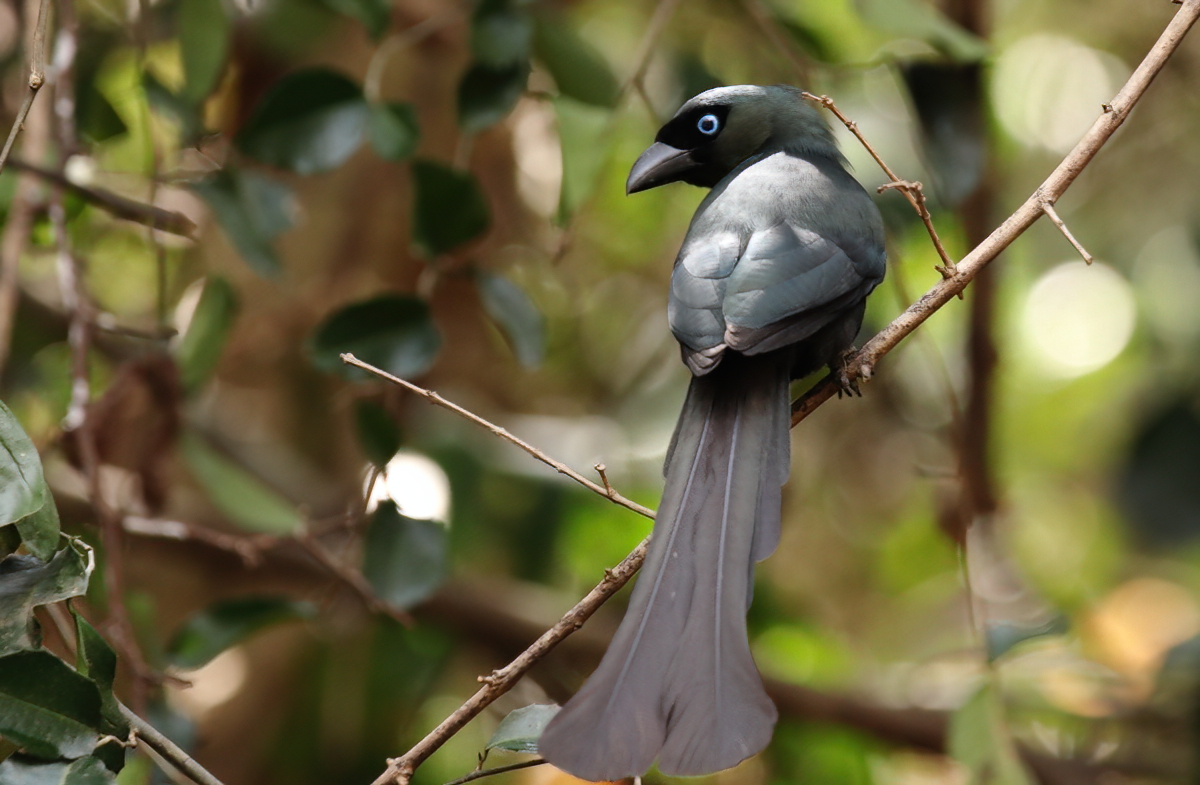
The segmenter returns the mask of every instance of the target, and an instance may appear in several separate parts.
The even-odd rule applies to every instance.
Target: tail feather
[[[623,622],[596,672],[546,729],[539,742],[539,751],[556,766],[585,779],[608,780],[643,774],[657,758],[664,774],[695,775],[730,768],[767,745],[778,713],[765,692],[749,649],[745,624],[754,562],[770,553],[778,539],[780,490],[788,467],[787,363],[780,357],[766,356],[722,364],[712,375],[693,379],[669,453],[666,484],[647,558]]]

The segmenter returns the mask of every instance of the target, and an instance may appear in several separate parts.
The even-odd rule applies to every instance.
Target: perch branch
[[[940,281],[866,344],[858,353],[847,360],[846,375],[869,379],[877,362],[948,301],[963,291],[976,275],[1044,214],[1044,205],[1058,200],[1124,121],[1200,15],[1200,0],[1185,0],[1155,44],[1129,79],[1079,142],[1030,197],[980,244],[957,263],[952,275]],[[836,393],[839,387],[830,374],[793,403],[792,424],[796,424]]]
[[[529,760],[488,769],[478,769],[460,778],[447,783],[444,785],[464,785],[469,782],[486,777],[545,764],[545,760],[538,758],[539,759]]]
[[[1200,0],[1185,0],[1152,49],[1105,112],[1032,197],[972,251],[937,284],[848,360],[847,374],[868,380],[877,361],[969,284],[978,272],[1042,215],[1043,199],[1058,199],[1125,119],[1200,14]],[[579,626],[638,569],[644,556],[649,539],[643,541],[564,617],[507,666],[482,679],[484,686],[405,754],[388,761],[387,768],[372,785],[408,784],[415,768],[489,704],[506,691],[546,653]],[[342,360],[402,386],[485,427],[606,498],[607,491],[492,424],[431,392],[374,368],[346,353]],[[793,404],[793,426],[835,394],[839,386],[830,375]],[[630,502],[623,505],[649,516],[651,512]]]

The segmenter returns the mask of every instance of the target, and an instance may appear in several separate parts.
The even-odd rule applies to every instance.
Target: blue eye
[[[715,114],[706,114],[700,118],[697,124],[697,129],[702,133],[709,136],[715,135],[720,128],[720,120]]]

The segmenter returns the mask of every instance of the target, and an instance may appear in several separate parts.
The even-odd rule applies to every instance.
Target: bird
[[[603,781],[643,775],[654,763],[666,775],[703,775],[730,768],[767,747],[778,713],[766,692],[749,646],[746,617],[752,597],[754,565],[774,552],[780,537],[782,490],[790,471],[790,382],[829,366],[846,389],[855,389],[843,363],[861,327],[867,295],[884,279],[886,262],[883,221],[873,200],[849,171],[828,124],[795,86],[738,85],[708,89],[684,103],[633,165],[625,187],[629,195],[678,181],[710,189],[696,210],[673,265],[667,319],[692,377],[664,463],[665,484],[646,557],[623,620],[596,671],[545,727],[537,743],[540,755],[557,767],[584,780]]]

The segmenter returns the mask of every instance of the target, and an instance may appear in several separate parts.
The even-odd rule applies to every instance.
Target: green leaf
[[[312,68],[296,72],[282,78],[262,99],[245,125],[235,137],[235,143],[241,152],[261,162],[305,174],[324,172],[339,166],[359,148],[366,128],[369,110],[358,85],[340,73],[320,68]]]
[[[177,27],[185,80],[181,94],[184,99],[193,104],[198,104],[208,97],[217,86],[224,70],[230,42],[231,24],[220,0],[179,0]]]
[[[47,495],[46,503],[35,513],[16,522],[15,526],[21,537],[23,543],[30,553],[44,561],[50,560],[55,553],[60,537],[60,521],[56,504],[52,496]]]
[[[550,704],[536,704],[512,710],[501,722],[487,743],[485,750],[498,749],[522,753],[538,753],[537,742],[546,726],[560,710],[561,706]]]
[[[235,524],[247,531],[277,535],[291,534],[303,525],[303,519],[292,504],[276,491],[252,475],[248,471],[215,450],[194,433],[185,432],[180,441],[180,447],[185,460],[193,475],[217,508]]]
[[[34,642],[30,633],[31,614],[34,607],[57,602],[85,594],[93,565],[90,552],[83,551],[73,543],[60,551],[48,563],[26,555],[11,555],[0,561],[0,653],[7,653],[31,647]]]
[[[558,97],[554,102],[558,122],[562,161],[562,176],[558,216],[559,222],[565,225],[570,218],[588,199],[594,191],[609,152],[612,126],[612,116],[609,110],[588,105],[569,98]]]
[[[571,27],[547,12],[536,17],[534,41],[534,55],[551,74],[560,93],[583,103],[611,108],[615,106],[620,95],[620,85],[604,57]]]
[[[961,707],[952,714],[947,732],[947,753],[968,768],[973,782],[986,782],[990,785],[1033,785],[1017,754],[1015,746],[1004,724],[1002,703],[994,685],[985,684]]]
[[[22,755],[15,755],[0,763],[0,783],[7,785],[111,785],[116,782],[115,776],[98,758],[91,756],[83,757],[73,761],[41,761]]]
[[[101,714],[111,727],[107,729],[115,735],[123,737],[128,734],[128,725],[121,712],[113,691],[117,662],[116,655],[104,639],[91,624],[72,608],[76,626],[76,671],[92,680],[99,690],[101,701]]]
[[[37,450],[13,414],[4,403],[0,400],[0,526],[13,523],[37,512],[45,505],[50,495],[43,476],[41,462]]]
[[[354,380],[367,379],[366,372],[343,363],[340,359],[340,353],[350,352],[362,360],[402,378],[420,376],[430,369],[441,346],[441,337],[431,318],[427,304],[415,297],[399,295],[386,295],[344,307],[325,320],[314,334],[310,347],[310,355],[315,367]]]
[[[509,0],[486,0],[480,3],[472,19],[471,30],[471,49],[475,62],[494,67],[510,66],[528,61],[533,33],[533,22],[528,13],[517,7]]]
[[[379,598],[395,607],[408,608],[429,597],[446,577],[448,540],[446,527],[434,521],[410,519],[400,513],[392,502],[380,503],[371,521],[365,539],[363,573]]]
[[[487,203],[474,176],[469,172],[459,172],[432,161],[418,160],[412,164],[415,187],[413,230],[414,241],[426,256],[435,257],[484,234],[490,225],[490,215]]]
[[[29,754],[41,758],[78,758],[88,754],[96,747],[101,721],[101,702],[97,686],[46,650],[16,652],[0,658],[0,735],[16,743]]]
[[[383,468],[398,451],[402,442],[401,432],[394,418],[377,402],[369,400],[358,400],[355,405],[355,421],[359,442],[368,458],[376,467]]]
[[[78,85],[76,91],[76,121],[80,135],[92,144],[99,144],[125,132],[129,129],[107,98],[97,88],[92,77],[85,77]]]
[[[231,285],[223,278],[212,276],[205,280],[202,291],[186,330],[175,350],[175,357],[183,384],[188,391],[194,391],[210,378],[220,358],[238,311],[237,297]]]
[[[253,270],[264,277],[272,277],[280,272],[280,264],[272,241],[292,225],[294,209],[292,192],[287,186],[254,172],[226,168],[207,180],[192,184],[190,188],[206,202],[230,240]]]
[[[173,119],[179,126],[182,139],[185,144],[194,144],[203,133],[204,129],[199,106],[184,97],[173,92],[155,78],[153,74],[146,72],[142,78],[142,85],[148,101],[153,108]]]
[[[218,602],[190,617],[175,634],[168,648],[168,656],[175,666],[187,669],[197,668],[209,662],[224,650],[246,639],[264,628],[289,621],[314,618],[316,611],[310,603],[294,601],[283,597],[265,597],[246,597]]]
[[[369,122],[369,136],[373,150],[381,158],[394,161],[408,158],[415,152],[419,138],[419,129],[417,117],[414,107],[406,102],[372,104]]]
[[[480,270],[476,276],[477,286],[485,311],[497,323],[521,365],[531,369],[540,365],[544,357],[545,347],[545,319],[524,290],[504,277]]]
[[[325,5],[335,11],[351,18],[359,22],[363,25],[374,40],[378,40],[389,27],[391,19],[392,0],[324,0]]]
[[[477,62],[471,65],[460,82],[457,95],[458,123],[466,132],[478,132],[502,120],[514,107],[524,92],[530,71],[529,63],[525,61],[511,65],[493,66]]]

